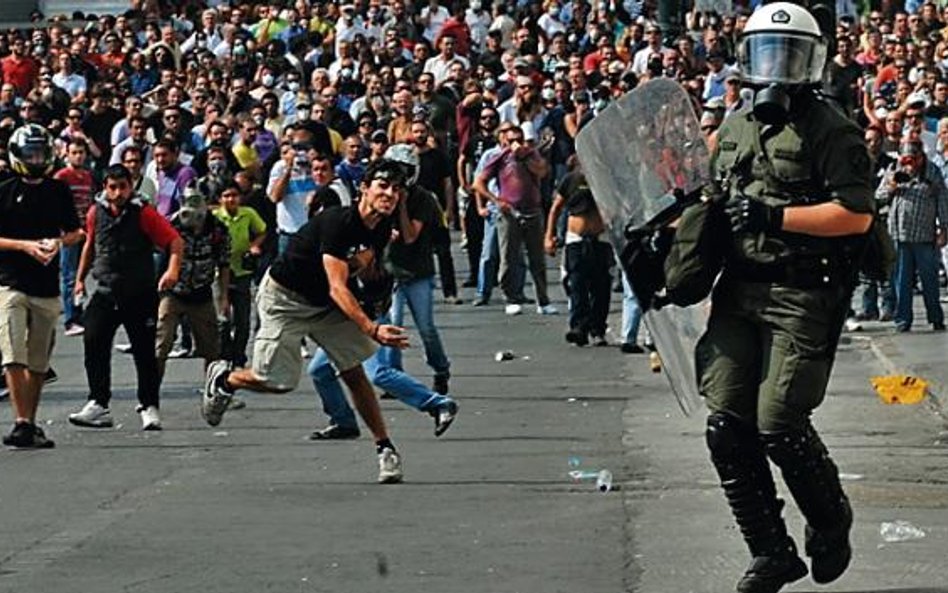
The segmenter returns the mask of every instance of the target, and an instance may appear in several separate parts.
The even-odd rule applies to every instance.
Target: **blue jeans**
[[[281,254],[285,252],[287,248],[290,238],[293,234],[282,231],[279,231],[278,235],[277,250],[277,254]]]
[[[625,275],[621,270],[620,265],[620,275],[622,279],[623,290],[622,313],[622,331],[621,329],[623,343],[630,344],[636,344],[638,339],[639,328],[642,316],[642,310],[632,289]]]
[[[431,390],[406,373],[394,367],[392,363],[392,354],[398,350],[384,346],[362,364],[370,381],[377,387],[394,395],[402,402],[420,411],[428,412],[452,400]],[[348,428],[358,428],[354,412],[348,403],[335,371],[324,351],[320,349],[314,355],[308,367],[308,372],[312,379],[323,406],[323,411],[331,418],[329,423]],[[384,315],[375,320],[381,324],[389,323],[388,316]]]
[[[917,273],[921,282],[923,299],[927,314],[927,323],[939,325],[944,324],[944,314],[939,301],[938,270],[938,251],[933,243],[912,243],[898,242],[897,247],[897,257],[894,282],[897,307],[895,317],[896,326],[901,329],[909,329],[913,321],[913,309],[912,304],[915,274]]]
[[[889,317],[893,317],[896,306],[896,300],[893,282],[881,282],[873,280],[866,280],[864,286],[862,297],[862,308],[861,313],[868,318],[876,318],[880,317],[879,305],[878,305],[881,292],[882,306],[882,314]]]
[[[390,315],[393,323],[398,326],[402,326],[404,321],[404,308],[407,303],[423,344],[426,362],[434,371],[436,376],[450,376],[450,363],[446,355],[437,329],[434,322],[433,305],[434,277],[428,277],[406,282],[396,281]],[[391,354],[390,363],[396,369],[402,370],[401,351],[396,348]]]
[[[497,225],[500,216],[499,209],[492,203],[488,205],[489,214],[484,220],[484,233],[480,259],[477,284],[477,297],[488,301],[492,291],[496,285],[500,259],[499,243]],[[526,270],[522,252],[510,264],[512,278],[516,294],[522,295],[525,282]]]
[[[70,246],[62,246],[60,255],[61,275],[61,293],[63,305],[64,325],[68,326],[80,322],[82,315],[82,307],[75,304],[73,292],[75,285],[79,259],[83,245],[81,243]]]

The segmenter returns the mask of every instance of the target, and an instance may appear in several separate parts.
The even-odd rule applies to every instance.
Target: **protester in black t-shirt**
[[[446,214],[446,224],[433,225],[429,230],[432,234],[445,303],[461,305],[462,301],[458,296],[454,265],[450,248],[450,236],[447,224],[452,226],[457,209],[453,186],[451,179],[451,163],[443,151],[430,145],[429,140],[431,128],[425,121],[416,119],[411,125],[411,134],[419,159],[418,185],[435,194],[442,209]]]
[[[606,345],[605,333],[611,293],[611,274],[614,258],[612,247],[600,238],[605,228],[599,211],[582,171],[575,171],[566,175],[557,188],[548,218],[545,240],[545,251],[554,257],[557,246],[555,236],[556,222],[565,206],[568,214],[564,261],[566,276],[564,283],[570,300],[569,315],[569,330],[566,335],[566,341],[581,346],[588,344],[590,337],[596,345]]]
[[[82,240],[82,232],[70,190],[65,184],[47,177],[53,167],[53,140],[44,128],[31,123],[15,131],[10,142],[11,168],[18,176],[0,184],[0,329],[0,352],[15,417],[13,431],[2,439],[4,445],[16,448],[50,448],[55,445],[34,422],[44,378],[48,370],[55,330],[61,307],[59,300],[59,250],[62,245],[73,245]]]
[[[386,483],[402,481],[400,459],[388,437],[376,396],[362,368],[362,362],[374,353],[377,343],[398,348],[406,348],[408,341],[403,329],[393,325],[377,324],[363,311],[349,286],[350,277],[369,267],[391,236],[391,216],[405,192],[405,181],[401,166],[383,158],[368,165],[362,184],[360,201],[350,206],[329,208],[314,216],[291,237],[285,251],[278,256],[260,285],[257,301],[261,326],[255,338],[252,368],[231,371],[226,361],[217,361],[209,365],[202,409],[205,419],[213,426],[219,423],[237,389],[271,393],[285,393],[293,390],[298,383],[302,364],[299,342],[307,335],[322,347],[348,386],[357,409],[375,437],[380,463],[379,482]]]

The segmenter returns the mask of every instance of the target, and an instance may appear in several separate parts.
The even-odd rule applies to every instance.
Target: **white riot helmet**
[[[822,35],[817,21],[809,11],[803,7],[789,2],[774,2],[761,7],[752,14],[745,25],[738,50],[738,56],[744,80],[751,84],[762,85],[778,84],[789,85],[802,85],[819,84],[822,80],[828,46]]]
[[[391,145],[384,154],[384,158],[400,164],[405,169],[406,186],[410,188],[414,186],[417,182],[420,170],[420,163],[419,158],[412,145],[402,143]]]

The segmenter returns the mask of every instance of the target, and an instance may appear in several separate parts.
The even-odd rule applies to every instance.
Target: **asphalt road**
[[[199,362],[171,361],[162,401],[163,433],[142,433],[134,408],[134,375],[130,357],[114,354],[116,429],[101,431],[76,429],[64,421],[86,398],[80,338],[60,338],[54,361],[62,379],[45,390],[40,418],[58,448],[40,452],[0,452],[0,592],[371,592],[504,593],[729,592],[749,560],[720,494],[703,442],[703,417],[682,417],[661,376],[650,373],[646,357],[621,354],[617,347],[576,349],[563,342],[565,317],[504,316],[500,304],[478,309],[466,305],[438,306],[437,318],[453,365],[452,393],[462,406],[456,423],[442,438],[434,438],[431,418],[392,401],[382,402],[393,439],[405,458],[405,484],[377,486],[374,447],[366,433],[359,441],[316,443],[305,440],[309,432],[324,423],[310,383],[285,396],[247,396],[247,409],[228,413],[219,428],[206,427],[198,413]],[[872,325],[843,344],[827,400],[814,419],[842,471],[856,514],[853,567],[839,582],[824,588],[803,579],[787,591],[948,593],[948,428],[934,399],[915,406],[887,406],[869,389],[868,376],[901,369],[934,380],[933,393],[948,395],[948,335],[923,332],[900,336]],[[909,520],[927,534],[920,540],[886,544],[878,533],[882,521]],[[610,469],[618,489],[600,494],[591,482],[571,480],[568,471]],[[430,380],[417,347],[406,356],[406,368]],[[791,503],[785,513],[800,544],[803,526]],[[498,350],[512,350],[515,360],[498,364],[493,357]],[[618,328],[618,298],[611,325]]]

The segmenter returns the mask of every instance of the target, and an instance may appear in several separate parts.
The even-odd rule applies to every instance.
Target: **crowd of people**
[[[307,335],[321,347],[307,367],[331,421],[313,439],[356,438],[359,428],[337,382],[342,378],[378,443],[382,482],[400,479],[397,454],[387,435],[370,383],[434,418],[436,435],[448,429],[459,408],[449,394],[450,364],[432,311],[437,284],[447,305],[485,307],[498,287],[507,315],[520,315],[529,304],[541,315],[556,315],[547,280],[546,255],[564,254],[564,289],[569,299],[567,342],[606,345],[606,318],[616,281],[623,290],[623,320],[618,342],[624,353],[640,353],[639,307],[625,277],[620,283],[601,219],[574,153],[578,131],[627,91],[654,78],[677,80],[692,99],[710,145],[723,119],[750,109],[752,99],[736,65],[736,43],[753,7],[735,1],[731,15],[688,9],[677,32],[659,27],[653,5],[637,1],[535,0],[513,2],[361,0],[350,3],[294,1],[251,2],[132,0],[129,11],[116,15],[36,16],[31,26],[0,33],[0,176],[23,178],[0,193],[0,297],[41,298],[49,347],[60,308],[64,334],[83,337],[90,400],[69,419],[76,426],[109,427],[111,345],[119,325],[125,326],[138,373],[138,397],[143,429],[161,429],[158,392],[168,358],[196,355],[208,362],[204,417],[216,425],[228,408],[241,405],[236,389],[285,392],[298,383]],[[932,328],[945,329],[938,285],[948,222],[948,9],[912,1],[857,13],[850,3],[841,3],[826,92],[864,131],[898,257],[892,282],[868,282],[850,328],[865,320],[894,320],[898,331],[909,331],[917,276]],[[0,342],[17,421],[6,442],[27,447],[53,446],[34,421],[41,383],[53,378],[42,341],[23,343],[6,335]],[[412,315],[434,377],[430,388],[400,370],[405,304]],[[468,274],[458,282],[451,246],[459,238]],[[49,221],[33,220],[23,208],[23,195]],[[61,272],[54,280],[44,265],[58,255]],[[253,291],[257,291],[259,327],[252,329]],[[8,335],[26,322],[2,320]],[[50,157],[30,170],[37,149]],[[353,288],[349,271],[363,272]],[[534,293],[524,292],[529,270]]]

